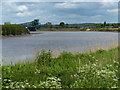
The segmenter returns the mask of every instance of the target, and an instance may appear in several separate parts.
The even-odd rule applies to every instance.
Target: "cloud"
[[[118,2],[120,0],[72,0],[70,1],[79,2]],[[71,0],[67,0],[69,1]]]
[[[28,10],[28,7],[24,5],[20,5],[22,6],[18,6],[17,9],[20,11],[24,11]]]
[[[31,15],[31,13],[29,12],[19,12],[15,14],[17,15],[16,16],[22,17]]]
[[[37,18],[40,19],[40,23],[44,23],[43,24],[50,21],[51,22],[54,24],[58,23],[62,21],[65,21],[67,23],[74,23],[91,22],[101,22],[105,21],[112,22],[116,22],[117,18],[117,14],[116,13],[109,13],[110,11],[113,12],[111,11],[115,12],[112,9],[118,8],[116,6],[108,7],[101,8],[102,4],[99,2],[100,3],[93,2],[89,3],[83,2],[75,3],[77,2],[53,2],[55,3],[47,2],[13,2],[4,2],[2,11],[3,9],[2,16],[3,16],[2,18],[3,22],[8,21],[10,21],[12,23],[19,23],[24,22],[31,21]]]
[[[65,9],[70,8],[77,8],[77,5],[73,3],[67,2],[63,2],[65,3],[57,3],[56,2],[55,7],[60,8],[67,8]]]
[[[81,23],[87,22],[88,22],[88,23],[92,21],[93,22],[100,22],[103,17],[102,15],[97,15],[89,16],[85,16],[77,14],[71,14],[66,17],[67,18],[68,16],[68,19],[74,21],[74,23],[78,23],[83,22]],[[77,18],[77,19],[76,20],[76,18]]]
[[[3,12],[2,13],[3,17],[7,15],[8,13],[10,16],[11,17],[15,16],[14,17],[16,16],[19,17],[29,16],[28,15],[30,16],[32,13],[29,11],[28,6],[24,5],[26,4],[21,4],[17,2],[18,3],[12,2],[3,2],[2,4],[2,8]]]
[[[118,7],[118,2],[112,2],[113,0],[107,1],[109,0],[103,0],[100,2],[102,6],[102,8],[109,8]],[[111,1],[111,2],[110,2],[110,1]]]
[[[10,2],[118,2],[120,0],[56,0],[58,1],[54,0],[4,0],[5,3],[5,1]]]
[[[102,15],[99,15],[87,16],[88,15],[84,16],[77,14],[69,14],[68,17],[73,18],[91,18],[98,17],[102,17]]]
[[[1,1],[4,2],[39,2],[41,0],[3,0],[5,1]]]
[[[98,1],[105,2],[119,2],[119,0],[100,0]]]
[[[107,9],[107,12],[116,12],[120,11],[120,10],[116,9]]]

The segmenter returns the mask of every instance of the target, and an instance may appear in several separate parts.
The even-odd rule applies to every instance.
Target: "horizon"
[[[66,24],[73,25],[86,24],[98,24],[102,23],[103,25],[104,22],[108,23],[105,21],[102,22],[98,23],[100,22],[94,23],[94,22],[82,23],[69,23],[63,22]],[[43,25],[47,23],[48,22],[44,23],[39,23],[39,25]],[[53,24],[51,25],[59,25],[60,23],[61,22]],[[19,24],[27,23],[29,22],[24,22],[22,23],[16,23]],[[115,24],[119,22],[114,22],[116,23],[109,23],[110,24]],[[0,25],[4,25],[5,22],[1,24]],[[10,21],[10,24],[17,24],[15,23],[11,23]],[[51,23],[52,23],[52,22],[51,21]]]

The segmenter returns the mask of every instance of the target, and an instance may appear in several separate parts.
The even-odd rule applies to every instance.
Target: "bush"
[[[19,25],[15,24],[4,24],[6,25],[2,25],[2,35],[5,36],[6,35],[7,36],[11,35],[15,35],[28,34],[30,32],[28,30]]]

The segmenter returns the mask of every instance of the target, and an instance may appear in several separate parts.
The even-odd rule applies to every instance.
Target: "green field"
[[[73,54],[69,52],[62,52],[58,57],[54,58],[52,56],[52,52],[50,51],[43,51],[37,55],[35,60],[32,62],[21,63],[13,65],[3,66],[2,67],[2,88],[47,88],[118,88],[118,75],[119,77],[118,68],[119,64],[118,59],[118,48],[113,48],[115,49],[107,50],[99,50],[95,52],[87,53],[83,54],[79,53],[77,54]]]

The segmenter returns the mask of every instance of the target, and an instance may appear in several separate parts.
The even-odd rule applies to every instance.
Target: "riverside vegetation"
[[[2,26],[2,32],[1,32],[3,36],[17,35],[28,34],[29,34],[29,31],[25,28],[22,27],[22,26],[15,24],[5,24],[3,25]]]
[[[119,32],[120,30],[120,28],[112,28],[108,27],[110,28],[87,28],[89,29],[85,28],[43,28],[37,30],[44,31],[98,31],[111,32]]]
[[[2,66],[2,88],[13,88],[11,89],[18,88],[118,88],[118,78],[119,74],[118,72],[119,68],[118,55],[118,48],[113,48],[115,49],[107,50],[99,50],[95,52],[73,54],[69,52],[62,52],[58,57],[54,58],[52,56],[52,52],[50,51],[44,51],[44,50],[37,54],[35,61],[32,62],[20,63],[12,65],[6,65]]]
[[[38,30],[47,31],[105,31],[106,33],[106,31],[110,32],[108,31],[113,32],[119,32],[120,30],[119,25],[120,27],[120,23],[114,23],[112,24],[104,22],[105,23],[101,23],[91,24],[93,23],[89,24],[91,23],[86,24],[88,23],[84,24],[65,24],[64,22],[60,22],[60,24],[58,25],[52,25],[52,23],[51,22],[47,22],[47,23],[43,25],[39,28],[38,29]]]

